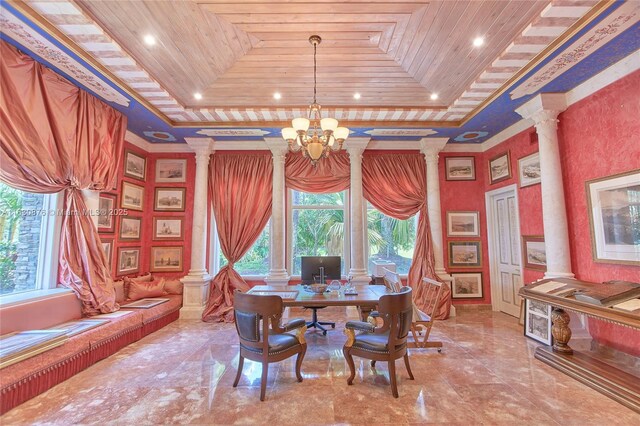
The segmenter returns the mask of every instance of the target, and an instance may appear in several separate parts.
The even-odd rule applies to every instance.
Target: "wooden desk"
[[[255,294],[273,294],[283,296],[283,303],[285,307],[299,306],[312,307],[335,306],[355,306],[359,308],[363,320],[366,320],[369,314],[378,304],[380,297],[390,293],[386,287],[382,285],[355,285],[358,295],[345,295],[327,292],[322,294],[316,294],[306,290],[301,285],[293,286],[276,286],[260,285],[252,288],[248,293]],[[287,298],[292,292],[297,292],[294,298]]]
[[[565,310],[640,330],[640,313],[622,311],[606,305],[602,306],[578,300],[573,296],[562,297],[549,293],[541,293],[534,290],[537,286],[553,281],[564,283],[570,288],[586,291],[601,284],[587,282],[570,279],[555,278],[550,280],[543,280],[521,288],[519,293],[523,298],[546,303],[553,307],[551,316],[554,341],[552,348],[541,346],[536,349],[535,354],[536,358],[593,388],[635,411],[640,413],[640,376],[624,372],[598,359],[573,350],[568,344],[571,337],[571,331],[569,327],[569,317]],[[616,284],[606,284],[611,287]]]

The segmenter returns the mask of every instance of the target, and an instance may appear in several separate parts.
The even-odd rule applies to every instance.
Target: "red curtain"
[[[417,232],[413,258],[408,277],[408,284],[416,289],[414,297],[417,306],[422,309],[428,305],[422,286],[418,285],[423,277],[427,277],[438,280],[434,267],[435,263],[427,211],[426,196],[426,171],[425,160],[421,154],[375,154],[364,156],[362,165],[364,197],[376,208],[384,214],[404,221],[419,212]],[[450,288],[446,285],[434,318],[444,319],[448,318],[450,305]]]
[[[232,267],[252,247],[270,218],[272,209],[272,185],[273,167],[271,154],[214,154],[210,166],[209,190],[212,201],[221,250],[228,262],[213,279],[208,302],[202,318],[208,322],[233,322],[233,293],[235,289],[247,291],[250,287]]]
[[[332,153],[328,158],[321,159],[314,168],[308,158],[303,157],[301,153],[289,153],[286,158],[285,163],[285,182],[287,187],[295,190],[314,193],[330,193],[339,192],[348,189],[350,184],[350,165],[348,153],[341,151],[336,153]]]
[[[65,190],[65,200],[60,247],[59,284],[74,290],[82,302],[84,315],[112,312],[118,309],[106,257],[102,250],[99,237],[90,215],[86,213],[86,208],[80,189],[107,190],[114,186],[121,157],[127,123],[126,117],[65,79],[4,42],[0,42],[1,62],[0,124],[2,128],[0,136],[0,180],[17,189],[39,193],[54,193]]]

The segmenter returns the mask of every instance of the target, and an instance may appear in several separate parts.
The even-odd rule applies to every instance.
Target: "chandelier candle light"
[[[304,156],[310,158],[311,162],[315,166],[319,160],[330,155],[331,150],[337,151],[341,150],[344,142],[349,135],[349,129],[345,127],[338,127],[338,120],[331,118],[321,118],[321,107],[316,100],[317,87],[316,66],[316,55],[317,45],[321,43],[321,37],[314,35],[308,39],[314,48],[314,90],[313,102],[309,107],[309,111],[308,118],[300,117],[292,120],[292,127],[287,127],[282,130],[282,136],[287,141],[289,150],[295,152],[302,150]]]

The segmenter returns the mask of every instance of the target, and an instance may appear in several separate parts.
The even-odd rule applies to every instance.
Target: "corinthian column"
[[[365,148],[369,141],[367,138],[356,138],[345,141],[346,149],[350,158],[350,263],[350,269],[349,273],[354,283],[369,283],[371,278],[367,271],[367,255],[364,250],[366,234],[365,211],[365,202],[363,197],[362,178],[362,155]]]
[[[445,284],[451,285],[452,278],[447,272],[444,265],[444,253],[442,223],[442,214],[440,197],[439,174],[439,154],[446,145],[448,138],[422,138],[420,143],[421,145],[421,152],[425,155],[426,167],[427,211],[431,232],[431,238],[435,261],[435,271],[439,278],[445,282]],[[450,316],[455,316],[455,307],[452,305],[450,309]]]
[[[265,281],[268,285],[283,285],[288,284],[289,276],[285,265],[286,247],[285,243],[286,239],[285,204],[285,158],[288,150],[285,142],[280,138],[265,138],[265,141],[272,153],[273,157],[273,194],[271,224],[270,253],[270,269]]]
[[[547,267],[545,278],[562,277],[574,278],[574,274],[571,271],[571,261],[567,217],[561,164],[558,143],[557,126],[559,113],[566,109],[566,99],[564,94],[550,93],[552,94],[541,94],[532,99],[516,110],[522,117],[533,121],[538,135],[539,151],[541,174],[541,188],[543,221]]]
[[[193,219],[191,233],[192,237],[190,267],[189,273],[180,280],[184,283],[183,306],[180,311],[180,318],[195,319],[200,319],[207,301],[209,292],[209,285],[212,278],[207,271],[206,260],[206,248],[208,232],[207,220],[209,208],[207,191],[209,174],[208,167],[213,148],[213,140],[209,138],[185,138],[186,142],[195,153],[196,163],[196,169],[194,191]]]

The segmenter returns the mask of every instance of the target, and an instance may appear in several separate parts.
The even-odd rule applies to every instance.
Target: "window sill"
[[[50,289],[28,291],[15,294],[9,294],[0,296],[0,307],[6,307],[51,298],[53,298],[63,294],[72,293],[72,290],[64,288],[56,288]]]

